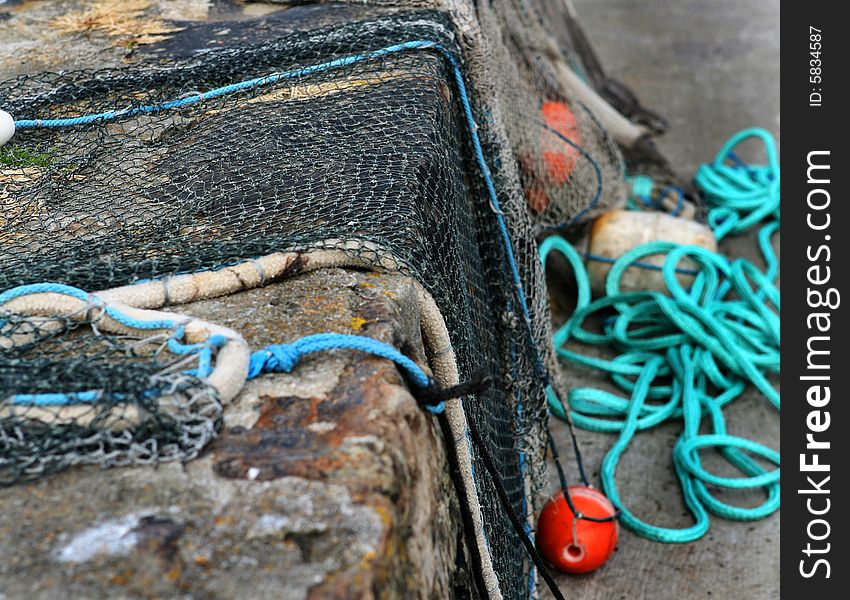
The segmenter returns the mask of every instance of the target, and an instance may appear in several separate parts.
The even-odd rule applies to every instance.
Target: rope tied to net
[[[445,400],[478,393],[492,384],[492,377],[484,371],[475,372],[469,380],[443,389],[415,362],[392,346],[374,339],[355,335],[334,333],[320,333],[300,338],[289,344],[270,345],[251,354],[247,379],[254,379],[263,373],[274,372],[292,372],[302,358],[310,354],[333,350],[355,350],[390,360],[398,366],[416,388],[416,398],[424,408],[433,414],[440,414],[445,412]]]
[[[261,77],[241,81],[202,92],[196,92],[156,104],[135,105],[97,113],[84,114],[73,117],[49,119],[13,119],[13,131],[48,128],[68,128],[94,124],[98,125],[108,122],[181,109],[213,99],[272,85],[326,71],[331,71],[364,62],[383,59],[394,54],[413,51],[430,51],[438,53],[448,63],[457,90],[461,109],[472,146],[475,162],[481,174],[491,209],[494,215],[513,284],[515,294],[522,312],[523,322],[533,355],[536,374],[547,384],[550,378],[536,344],[526,295],[508,226],[479,134],[479,128],[475,120],[471,96],[468,91],[462,68],[462,59],[448,48],[438,42],[429,40],[410,40],[368,52],[349,55],[287,71],[277,72]],[[601,183],[601,173],[595,164],[600,187]],[[560,135],[567,143],[574,144],[568,138]],[[576,147],[581,152],[587,153],[583,149]]]
[[[549,384],[550,375],[542,359],[533,331],[532,321],[519,264],[515,252],[505,214],[501,206],[495,183],[480,139],[470,96],[463,75],[461,58],[440,43],[426,40],[414,40],[364,53],[346,56],[289,71],[243,81],[218,88],[185,96],[157,104],[131,106],[103,112],[56,119],[17,119],[12,125],[19,130],[100,125],[106,122],[180,109],[215,98],[351,65],[370,60],[378,60],[399,52],[429,50],[440,54],[450,66],[463,116],[472,147],[475,162],[481,174],[489,204],[494,215],[505,260],[509,268],[513,293],[521,310],[521,323],[528,341],[535,375],[544,386]],[[315,351],[313,344],[330,350],[335,346],[312,339],[294,347],[295,342],[286,348],[265,349],[251,358],[250,367],[255,374],[264,370],[291,370],[304,354]],[[454,398],[474,392],[491,381],[485,374],[447,389],[441,389],[430,383],[419,387],[419,396],[429,399],[428,410],[438,414],[445,410],[441,399]],[[537,567],[557,598],[561,598],[556,585],[534,552],[529,538],[520,527],[517,531]],[[394,361],[404,369],[414,383],[424,383],[427,376],[414,364],[412,368],[403,361],[396,361],[397,356],[388,356],[384,347],[379,355]],[[511,514],[512,506],[500,497],[506,511]],[[362,349],[353,347],[337,339],[342,344],[339,348]],[[371,346],[363,351],[369,352],[379,348]],[[486,448],[479,443],[481,453],[486,453]],[[601,175],[597,170],[597,176],[601,183]]]
[[[576,426],[593,431],[615,433],[619,436],[602,461],[601,478],[603,487],[625,526],[646,538],[666,542],[686,542],[698,539],[709,529],[709,513],[733,520],[752,520],[766,517],[780,507],[779,453],[765,445],[729,433],[722,410],[742,394],[749,383],[753,385],[779,410],[780,398],[767,376],[779,372],[779,293],[774,283],[779,267],[769,239],[778,228],[778,187],[778,172],[769,167],[751,167],[739,161],[720,170],[742,170],[725,179],[732,183],[748,179],[748,197],[775,198],[776,204],[768,210],[754,209],[734,192],[727,201],[717,194],[712,202],[716,210],[724,210],[716,223],[728,232],[741,232],[740,224],[770,219],[758,235],[767,268],[764,272],[744,259],[731,260],[702,248],[655,241],[632,249],[615,261],[606,281],[606,296],[591,302],[589,279],[580,255],[566,240],[551,236],[539,247],[543,263],[552,252],[559,252],[571,263],[579,287],[576,311],[553,337],[558,356],[575,364],[608,373],[614,386],[629,397],[596,388],[577,388],[569,391],[569,414]],[[673,466],[694,525],[683,528],[660,527],[643,521],[627,508],[619,495],[616,480],[617,465],[636,433],[672,420],[681,420],[684,428],[672,452]],[[620,286],[624,272],[647,255],[667,254],[661,270],[669,295],[654,291],[622,292]],[[767,498],[756,507],[740,507],[721,501],[709,486],[732,489],[763,489]],[[742,476],[724,478],[705,469],[699,451],[714,447]],[[613,348],[620,354],[611,359],[584,354],[564,346],[568,341]],[[715,160],[717,165],[737,143],[749,136],[761,137],[771,149],[772,140],[750,130],[734,136]],[[697,267],[689,288],[685,288],[677,275],[681,262],[687,259]],[[550,393],[549,409],[562,419],[566,419],[562,403]],[[592,316],[600,316],[601,333],[585,327]],[[768,471],[756,459],[776,466]]]

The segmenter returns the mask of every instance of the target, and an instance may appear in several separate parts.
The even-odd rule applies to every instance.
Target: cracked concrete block
[[[6,559],[0,563],[0,588],[7,598],[373,598],[446,598],[452,595],[458,532],[455,499],[441,437],[432,416],[418,407],[393,363],[348,350],[307,357],[291,374],[268,374],[251,381],[225,412],[225,428],[198,459],[189,463],[116,469],[77,468],[31,483],[0,490],[0,537]],[[176,309],[241,331],[254,349],[321,331],[357,333],[405,348],[415,360],[423,357],[413,282],[402,276],[328,269],[223,298],[181,306]]]

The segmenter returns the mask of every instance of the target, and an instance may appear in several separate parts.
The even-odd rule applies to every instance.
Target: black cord
[[[457,457],[456,448],[453,443],[446,443],[448,457],[449,471],[459,502],[462,524],[465,536],[467,540],[467,546],[472,554],[472,558],[470,566],[476,586],[482,599],[487,596],[487,588],[481,567],[482,559],[476,541],[476,531],[470,510],[466,501],[464,484],[459,469],[459,462]],[[439,424],[444,438],[449,441],[454,439],[452,431],[446,413],[437,414]]]
[[[558,401],[564,416],[564,420],[567,425],[575,455],[580,479],[584,486],[591,486],[585,472],[582,454],[580,450],[574,428],[565,402],[564,402],[560,393],[553,384],[550,388]],[[547,425],[547,431],[555,460],[556,466],[560,474],[562,474],[562,470],[553,438]]]
[[[612,521],[619,518],[619,510],[612,515],[607,517],[593,517],[585,515],[576,509],[573,503],[564,471],[561,464],[559,455],[555,441],[550,430],[547,425],[546,431],[548,442],[556,468],[559,480],[560,486],[567,504],[576,519],[602,523]]]
[[[565,600],[555,580],[526,531],[511,503],[493,459],[483,440],[476,424],[468,414],[467,425],[471,438],[492,481],[501,505],[535,566],[556,600]],[[447,444],[451,478],[460,501],[462,522],[467,544],[474,557],[471,567],[476,586],[483,597],[488,592],[481,567],[482,562],[477,542],[477,533],[467,503],[463,500],[465,493],[455,446],[452,442]],[[433,407],[446,400],[478,394],[488,389],[493,383],[493,377],[484,370],[479,370],[468,380],[447,388],[439,388],[435,383],[427,388],[419,389],[416,400],[425,407]],[[563,494],[569,508],[577,518],[595,522],[607,522],[618,518],[619,513],[605,518],[592,517],[581,514],[575,507],[570,496],[567,482],[555,441],[547,424],[546,430],[548,445],[552,453]],[[589,485],[584,469],[582,457],[571,421],[567,422],[575,454],[580,477],[584,485]],[[449,441],[454,439],[447,415],[443,412],[438,414],[438,419],[444,438]],[[567,409],[555,386],[550,386],[566,414]]]
[[[512,506],[493,460],[482,439],[479,431],[473,420],[467,418],[467,424],[471,438],[494,485],[501,504],[530,557],[556,600],[565,600],[558,586],[526,532],[523,525]]]
[[[469,380],[468,380],[446,388],[440,388],[434,381],[427,388],[413,388],[415,391],[416,398],[420,404],[433,407],[444,401],[465,396],[478,394],[490,388],[493,383],[493,377],[484,368],[472,374]]]

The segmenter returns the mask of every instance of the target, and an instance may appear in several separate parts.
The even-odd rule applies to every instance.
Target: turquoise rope
[[[733,135],[720,150],[712,163],[698,167],[694,180],[711,208],[708,215],[708,220],[717,238],[721,239],[730,233],[736,234],[744,232],[767,219],[779,222],[780,210],[780,185],[778,153],[772,135],[764,129],[750,128]],[[750,138],[763,142],[768,164],[751,166],[740,160],[734,152],[735,147]]]
[[[631,185],[631,193],[627,198],[627,207],[631,209],[639,208],[634,203],[635,199],[647,205],[651,205],[651,197],[654,184],[652,178],[642,175],[638,175],[625,178],[627,183]]]
[[[626,200],[626,208],[630,210],[639,210],[642,208],[635,202],[638,201],[644,206],[656,209],[661,209],[662,207],[652,199],[652,193],[656,184],[651,177],[644,175],[626,176],[626,182],[630,185],[631,191]],[[673,216],[678,216],[684,205],[684,190],[678,187],[669,186],[660,191],[659,197],[659,201],[671,193],[675,193],[677,198],[677,204],[670,213]]]
[[[718,237],[743,231],[766,219],[758,238],[766,265],[764,273],[744,259],[731,260],[702,248],[655,241],[634,248],[615,261],[606,280],[606,296],[591,301],[589,279],[580,254],[564,239],[551,236],[539,246],[543,264],[554,251],[563,255],[572,266],[579,286],[576,312],[553,335],[557,356],[578,365],[607,372],[616,388],[627,396],[594,388],[574,388],[568,395],[570,417],[577,426],[591,431],[615,433],[619,436],[602,461],[601,484],[612,503],[619,509],[622,524],[640,535],[656,541],[682,543],[699,539],[708,531],[711,514],[734,520],[756,520],[770,515],[780,506],[780,453],[757,442],[729,434],[722,409],[740,396],[751,383],[779,410],[781,399],[766,375],[779,372],[780,356],[779,292],[774,284],[779,266],[769,240],[779,227],[778,164],[772,138],[758,130],[747,130],[733,137],[722,149],[713,165],[702,167],[703,179],[712,186],[713,224],[721,230]],[[683,528],[660,527],[639,519],[621,500],[616,481],[617,465],[636,433],[672,420],[682,421],[684,427],[672,453],[674,468],[694,524]],[[653,291],[624,292],[619,288],[624,272],[645,257],[660,254],[667,255],[661,270],[669,295]],[[736,160],[734,166],[727,165],[733,148],[747,137],[758,137],[766,143],[769,165],[752,168]],[[763,489],[767,498],[757,507],[740,507],[721,501],[708,488]],[[742,476],[724,478],[708,471],[701,463],[700,450],[714,447]],[[587,355],[565,348],[568,341],[613,348],[619,353],[613,360]],[[682,286],[676,275],[685,257],[698,266],[689,290]],[[584,328],[586,321],[602,313],[606,316],[601,333]],[[566,418],[561,404],[550,391],[549,408],[557,417]],[[777,466],[769,471],[755,461],[755,457]],[[754,206],[756,196],[769,207]],[[728,190],[728,201],[720,194]]]

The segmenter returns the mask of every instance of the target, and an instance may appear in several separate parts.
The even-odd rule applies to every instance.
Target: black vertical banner
[[[850,120],[850,96],[845,79],[850,68],[850,32],[846,28],[843,2],[785,0],[781,8],[781,212],[782,363],[781,367],[782,413],[781,586],[785,598],[846,598],[850,592],[850,561],[847,502],[850,485],[850,419],[847,394],[850,389],[850,351],[845,302],[850,302],[847,280],[850,275],[850,216],[846,207],[850,199],[850,155],[847,150]]]

